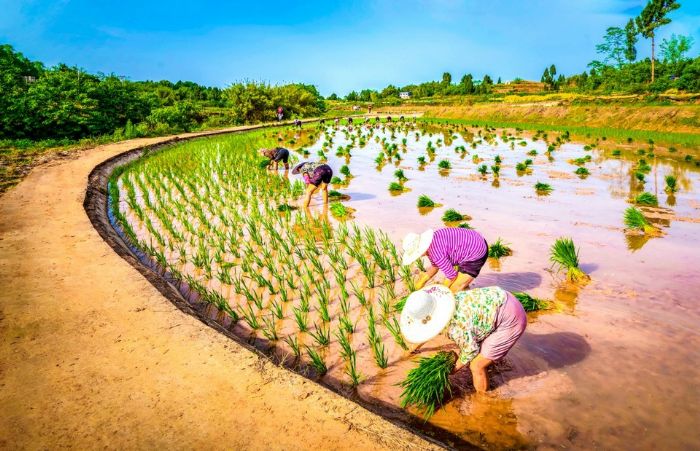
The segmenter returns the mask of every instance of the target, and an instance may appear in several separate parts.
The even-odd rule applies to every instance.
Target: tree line
[[[133,81],[111,74],[90,74],[78,68],[62,64],[47,68],[42,63],[30,60],[9,45],[0,46],[0,139],[27,139],[32,140],[55,139],[77,139],[114,134],[126,137],[132,137],[193,130],[199,128],[242,124],[274,120],[277,107],[282,105],[286,117],[303,117],[317,115],[325,111],[325,102],[315,86],[300,83],[277,86],[250,81],[235,83],[224,89],[199,85],[193,82],[147,81]]]

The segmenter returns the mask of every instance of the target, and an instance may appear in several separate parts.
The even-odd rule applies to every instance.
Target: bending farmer
[[[409,265],[422,256],[427,256],[432,266],[419,275],[416,285],[417,290],[421,288],[441,270],[446,278],[444,283],[454,293],[465,290],[478,275],[488,256],[488,245],[485,239],[475,230],[458,228],[445,228],[434,231],[429,229],[421,234],[410,233],[403,239],[403,265]]]
[[[285,148],[279,147],[269,149],[260,149],[260,153],[265,157],[270,159],[270,163],[267,165],[269,170],[274,164],[274,170],[278,170],[278,163],[282,161],[286,170],[290,169],[289,168],[289,150]]]
[[[323,194],[323,201],[326,206],[328,203],[328,186],[333,175],[333,171],[328,164],[312,162],[303,162],[294,167],[291,174],[297,174],[301,173],[307,186],[303,203],[303,208],[308,209],[312,195],[320,188]]]
[[[472,374],[474,386],[477,392],[485,392],[488,388],[487,367],[507,354],[524,332],[527,322],[526,314],[520,302],[510,293],[499,287],[488,287],[459,292],[455,295],[443,285],[432,285],[414,292],[407,298],[400,320],[401,331],[406,341],[420,345],[443,333],[458,346],[460,352],[453,373],[468,364]]]

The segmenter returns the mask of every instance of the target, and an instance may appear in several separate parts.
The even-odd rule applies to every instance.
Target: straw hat
[[[455,299],[450,289],[443,285],[434,284],[409,294],[403,309],[400,320],[401,331],[406,341],[416,344],[423,343],[437,336],[449,323],[455,310]]]
[[[292,174],[299,174],[300,170],[302,167],[304,165],[309,162],[305,161],[296,165],[292,170]]]
[[[429,229],[419,235],[414,233],[410,233],[405,236],[402,243],[403,254],[402,263],[405,267],[410,264],[422,256],[428,249],[433,239],[434,233],[433,229]]]

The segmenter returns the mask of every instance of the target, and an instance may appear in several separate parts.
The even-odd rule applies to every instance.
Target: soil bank
[[[177,309],[102,240],[89,221],[82,206],[88,174],[99,163],[129,149],[166,141],[167,137],[134,140],[97,147],[70,159],[36,169],[23,181],[0,198],[0,388],[0,447],[5,449],[70,448],[114,448],[123,449],[167,447],[173,449],[219,448],[238,449],[396,449],[431,448],[430,444],[312,382],[270,363]]]

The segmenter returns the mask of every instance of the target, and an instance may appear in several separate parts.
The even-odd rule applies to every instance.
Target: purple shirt
[[[453,279],[458,276],[455,267],[461,263],[478,260],[483,257],[488,250],[485,239],[476,231],[471,229],[455,228],[443,228],[434,232],[434,236],[432,242],[427,251],[427,255],[432,265],[441,270],[448,279]]]

